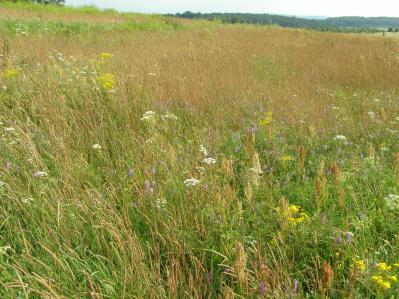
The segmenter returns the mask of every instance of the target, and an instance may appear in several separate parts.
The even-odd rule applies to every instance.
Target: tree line
[[[394,32],[399,26],[399,18],[381,17],[333,17],[322,19],[318,19],[302,18],[298,17],[267,14],[239,13],[195,13],[188,11],[171,15],[180,18],[197,19],[218,20],[224,23],[228,23],[232,24],[239,23],[244,23],[266,25],[276,24],[283,27],[304,28],[322,30],[347,31],[371,32],[385,31],[389,28]]]
[[[2,2],[19,2],[34,3],[45,4],[49,4],[64,5],[65,4],[65,0],[8,0],[4,1],[0,0],[0,4]]]

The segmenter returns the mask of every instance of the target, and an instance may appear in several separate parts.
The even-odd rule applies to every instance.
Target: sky
[[[183,12],[188,10],[195,12],[236,12],[267,13],[291,15],[304,16],[384,16],[399,17],[399,0],[381,0],[377,1],[373,0],[66,0],[66,4],[74,6],[88,5],[92,4],[101,8],[113,8],[122,11],[126,11],[148,13],[170,13]]]

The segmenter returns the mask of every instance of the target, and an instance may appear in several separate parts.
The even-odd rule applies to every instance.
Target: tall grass
[[[24,297],[85,298],[178,297],[341,297],[382,298],[396,295],[399,289],[394,277],[398,274],[399,143],[398,46],[394,40],[376,37],[245,26],[216,26],[189,30],[147,31],[99,31],[81,35],[5,33],[1,56],[0,109],[1,132],[0,155],[0,249],[0,296],[6,298]]]

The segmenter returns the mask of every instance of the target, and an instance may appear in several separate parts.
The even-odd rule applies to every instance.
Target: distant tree
[[[63,5],[65,4],[65,0],[35,0],[32,2],[36,2],[42,4],[52,4]]]
[[[388,28],[388,32],[393,32],[393,28]]]
[[[394,31],[395,32],[399,32],[399,28],[395,28]]]

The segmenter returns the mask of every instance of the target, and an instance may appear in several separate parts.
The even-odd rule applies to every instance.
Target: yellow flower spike
[[[100,54],[99,57],[100,59],[105,60],[109,59],[113,57],[113,54],[105,52],[104,52]]]
[[[15,68],[8,68],[10,69],[6,69],[2,74],[2,77],[8,79],[12,79],[17,78],[19,74],[19,70]]]
[[[270,112],[266,112],[264,117],[259,123],[259,125],[263,126],[267,126],[272,123],[273,119],[271,110]]]

